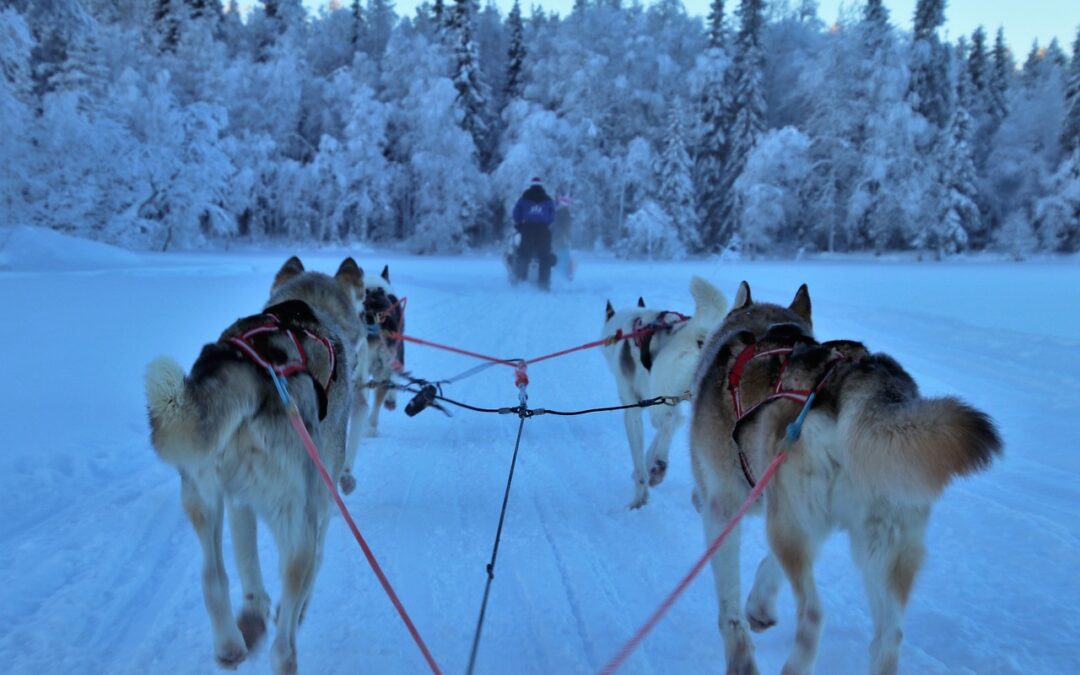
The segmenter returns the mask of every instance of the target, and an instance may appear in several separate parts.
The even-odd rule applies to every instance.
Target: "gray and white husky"
[[[161,460],[179,470],[182,502],[203,549],[203,595],[212,626],[215,659],[229,668],[241,662],[265,634],[271,601],[264,587],[257,549],[256,515],[271,528],[279,551],[282,592],[270,657],[276,674],[297,672],[296,629],[307,604],[321,560],[331,496],[291,424],[263,361],[279,369],[331,476],[336,480],[346,466],[346,434],[353,393],[351,375],[358,344],[364,342],[362,325],[354,307],[354,296],[363,294],[363,272],[351,258],[344,260],[334,277],[304,270],[299,260],[293,257],[277,273],[268,303],[262,312],[239,320],[225,330],[217,341],[205,346],[187,376],[178,362],[161,356],[148,366],[145,382],[153,447]],[[233,619],[222,549],[223,516],[227,510],[244,600],[238,618]]]
[[[805,284],[788,307],[753,302],[748,284],[742,282],[732,310],[707,345],[695,377],[690,449],[706,537],[711,543],[747,496],[751,483],[783,449],[788,456],[763,494],[770,554],[760,563],[744,615],[739,608],[739,530],[737,526],[712,559],[728,673],[758,673],[747,628],[760,631],[776,624],[775,599],[783,573],[791,583],[797,603],[796,641],[782,672],[788,675],[809,673],[815,660],[824,614],[813,579],[813,563],[823,541],[835,528],[849,532],[853,557],[864,578],[876,631],[871,647],[871,673],[897,673],[903,611],[924,553],[924,535],[931,505],[952,478],[986,468],[1002,446],[992,420],[954,397],[922,398],[913,379],[893,359],[849,340],[818,344],[811,336],[811,302]],[[798,439],[784,446],[785,431],[803,409],[802,397],[816,391]]]
[[[402,300],[391,285],[389,268],[386,264],[378,278],[368,280],[363,301],[362,315],[368,328],[368,371],[372,381],[370,386],[373,390],[372,407],[367,423],[367,435],[377,435],[380,411],[384,407],[392,412],[396,407],[396,389],[380,383],[388,383],[393,373],[404,369],[404,342],[395,335],[404,331],[404,308]],[[366,396],[366,392],[358,391],[356,396]]]
[[[646,327],[653,327],[635,339],[624,339],[605,346],[603,350],[608,366],[615,378],[620,399],[624,405],[659,396],[688,396],[695,365],[707,336],[720,324],[727,309],[727,302],[722,292],[705,280],[694,276],[689,289],[695,303],[695,313],[688,318],[678,314],[647,309],[640,297],[637,307],[615,311],[608,301],[602,336],[613,336],[618,332],[627,335]],[[624,411],[624,420],[633,462],[634,497],[628,508],[639,508],[647,502],[649,487],[658,485],[665,477],[672,437],[684,418],[678,406],[658,405],[648,409],[655,435],[646,456],[644,452],[644,434],[641,408],[630,408]]]

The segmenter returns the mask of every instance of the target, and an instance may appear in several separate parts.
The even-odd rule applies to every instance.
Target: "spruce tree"
[[[979,109],[989,94],[989,60],[986,43],[986,34],[983,27],[979,26],[972,34],[966,65],[972,103],[975,109]]]
[[[1009,84],[1009,78],[1012,67],[1010,55],[1004,39],[1003,29],[998,28],[992,53],[992,67],[989,85],[990,114],[995,128],[1000,125],[1007,113],[1007,95]]]
[[[944,24],[945,0],[918,0],[914,19],[911,72],[909,91],[913,98],[913,105],[916,111],[939,128],[944,128],[949,120],[949,98],[948,55],[937,34],[937,29]]]
[[[709,35],[709,48],[716,49],[723,49],[725,38],[724,5],[723,0],[712,0],[708,17]]]
[[[765,102],[763,92],[764,56],[762,48],[762,36],[764,25],[764,0],[741,0],[737,13],[740,20],[740,27],[736,39],[732,81],[733,85],[733,114],[730,128],[727,135],[727,150],[723,170],[719,230],[712,240],[727,245],[739,230],[739,206],[734,184],[745,167],[747,159],[765,127]]]
[[[448,27],[448,36],[453,52],[453,71],[452,78],[457,94],[457,104],[463,113],[462,126],[472,137],[477,149],[477,158],[481,169],[486,171],[491,158],[490,130],[487,118],[487,98],[484,85],[480,78],[476,44],[472,36],[473,19],[472,14],[473,4],[472,0],[455,0],[455,6]]]
[[[1065,117],[1061,137],[1061,143],[1063,151],[1068,156],[1080,147],[1080,31],[1079,29],[1073,45],[1073,53],[1067,77],[1065,96]]]
[[[700,122],[700,135],[697,140],[694,173],[695,190],[700,227],[700,233],[697,238],[705,248],[718,248],[723,242],[718,240],[721,225],[724,191],[724,168],[727,151],[727,136],[731,108],[730,91],[725,80],[727,57],[724,51],[726,32],[723,0],[713,0],[709,17],[709,47],[705,55],[705,80],[699,104]]]
[[[700,250],[701,243],[694,202],[694,192],[691,174],[692,165],[685,146],[685,136],[683,131],[682,110],[676,99],[670,108],[667,132],[664,149],[658,161],[659,186],[658,201],[671,220],[680,240],[687,250],[694,251]]]
[[[353,0],[351,8],[352,18],[351,37],[350,39],[352,47],[354,53],[360,50],[365,33],[364,28],[364,24],[363,11],[361,7],[360,0]]]
[[[161,51],[174,51],[180,39],[180,30],[181,18],[178,13],[183,0],[156,0],[153,18],[155,28],[158,34]]]
[[[920,244],[922,248],[934,249],[939,258],[944,254],[951,254],[964,250],[972,244],[985,243],[981,215],[977,205],[978,191],[976,186],[977,174],[974,163],[971,143],[974,131],[973,121],[968,109],[973,105],[975,90],[970,78],[970,72],[960,68],[957,78],[956,103],[947,134],[943,140],[939,156],[941,203],[938,219],[929,228]],[[961,42],[961,50],[966,46]]]
[[[1041,74],[1043,57],[1043,53],[1037,40],[1034,40],[1023,65],[1021,72],[1021,81],[1024,86],[1029,89],[1033,89],[1041,78]]]
[[[523,66],[526,53],[523,34],[523,26],[519,0],[515,0],[513,7],[508,18],[508,23],[510,31],[510,44],[508,50],[507,80],[506,89],[506,100],[509,101],[520,98],[523,94],[524,88],[524,79]]]

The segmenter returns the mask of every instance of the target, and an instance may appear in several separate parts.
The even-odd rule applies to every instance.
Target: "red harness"
[[[813,389],[782,389],[783,376],[791,353],[793,349],[789,347],[772,349],[758,352],[756,345],[750,345],[738,355],[728,376],[728,389],[736,416],[735,425],[758,408],[772,400],[785,399],[806,405],[811,396],[820,392],[835,366],[844,356],[838,352],[829,364],[825,373]],[[749,363],[757,357],[781,356],[780,367],[772,393],[748,408],[744,410],[739,388],[744,372]],[[738,454],[741,468],[749,485],[752,489],[756,484],[749,460],[742,448],[738,447]]]
[[[319,381],[309,367],[309,359],[294,329],[288,326],[275,314],[267,312],[262,315],[268,317],[268,321],[252,328],[238,336],[228,337],[228,342],[237,347],[254,362],[261,367],[272,370],[279,375],[285,377],[300,373],[308,373],[314,382],[322,388],[324,395],[328,395],[336,373],[336,357],[331,341],[306,329],[302,329],[306,336],[320,343],[326,350],[329,362],[329,371],[325,383]],[[257,334],[284,332],[296,348],[299,358],[281,363],[273,363],[254,346],[252,340]]]

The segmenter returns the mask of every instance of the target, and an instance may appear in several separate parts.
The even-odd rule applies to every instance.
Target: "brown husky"
[[[785,448],[788,457],[765,492],[767,531],[771,554],[761,562],[744,616],[739,610],[738,527],[712,559],[728,673],[757,673],[748,628],[761,631],[776,623],[775,599],[782,571],[791,583],[797,602],[796,642],[782,672],[792,675],[811,672],[824,618],[813,577],[813,563],[822,542],[834,528],[849,531],[854,559],[863,574],[876,629],[871,651],[871,673],[897,673],[903,611],[923,555],[925,529],[931,505],[951,478],[986,468],[1002,445],[991,419],[953,397],[922,399],[912,378],[889,356],[871,353],[858,342],[841,341],[818,344],[811,336],[810,295],[803,285],[788,308],[752,302],[749,286],[743,281],[731,312],[711,339],[697,371],[690,445],[707,540],[712,541],[746,496],[755,477]],[[798,439],[784,445],[786,430],[804,408],[796,392],[816,391]]]
[[[146,384],[152,443],[161,460],[179,469],[182,501],[203,549],[203,595],[212,626],[215,658],[230,668],[242,661],[265,633],[271,603],[263,584],[256,543],[256,514],[270,526],[279,550],[282,590],[271,657],[275,674],[296,673],[296,627],[309,598],[320,563],[329,514],[329,493],[291,424],[266,367],[270,364],[281,374],[332,477],[336,480],[344,468],[347,423],[352,403],[351,369],[357,344],[363,340],[361,323],[354,309],[354,295],[363,293],[362,271],[350,257],[343,262],[334,277],[304,270],[298,259],[292,257],[277,274],[269,302],[262,313],[236,321],[213,343],[206,345],[187,376],[175,361],[161,356],[148,366]],[[244,599],[239,616],[234,623],[222,553],[223,517],[226,505]]]

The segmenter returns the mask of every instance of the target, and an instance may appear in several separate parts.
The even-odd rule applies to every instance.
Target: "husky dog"
[[[368,330],[368,369],[373,382],[374,392],[367,433],[372,436],[377,434],[380,410],[383,406],[392,412],[396,407],[396,390],[381,383],[387,383],[394,372],[402,370],[404,366],[404,342],[394,336],[404,331],[404,307],[391,285],[388,265],[383,268],[379,277],[368,282],[363,301],[363,317]],[[364,391],[358,391],[357,396],[365,395]]]
[[[706,338],[722,321],[728,305],[725,296],[705,279],[694,276],[690,286],[696,312],[689,319],[674,312],[663,312],[647,309],[640,297],[637,308],[615,311],[608,301],[603,336],[638,333],[636,337],[612,342],[603,348],[606,361],[615,378],[620,399],[624,405],[659,396],[688,396],[694,368]],[[658,485],[665,477],[672,436],[684,418],[678,407],[665,405],[649,408],[650,420],[656,432],[646,456],[644,452],[642,412],[640,408],[628,408],[623,415],[634,467],[633,475],[635,494],[628,508],[639,508],[648,501],[648,487]]]
[[[179,470],[182,502],[203,549],[203,595],[212,626],[215,659],[223,666],[234,667],[262,640],[271,602],[264,586],[257,552],[256,515],[261,516],[273,532],[279,551],[282,593],[270,660],[277,675],[297,672],[296,629],[307,604],[321,560],[328,519],[330,494],[289,420],[265,364],[279,371],[333,479],[339,477],[345,464],[346,430],[353,392],[349,378],[357,342],[362,342],[362,325],[354,309],[353,295],[363,292],[362,270],[348,257],[333,277],[304,270],[298,259],[292,258],[279,270],[264,312],[236,321],[213,343],[206,345],[187,376],[176,361],[161,356],[147,367],[146,388],[152,443],[160,459]],[[233,620],[222,552],[223,516],[227,508],[244,600],[238,618]]]
[[[897,673],[903,611],[924,553],[924,533],[931,505],[952,478],[986,468],[1002,446],[992,420],[953,397],[923,399],[913,379],[891,358],[849,340],[818,344],[811,336],[811,303],[805,284],[788,308],[752,302],[749,286],[743,281],[732,310],[706,348],[695,376],[691,439],[693,465],[707,539],[711,542],[746,497],[755,473],[763,471],[782,448],[787,428],[805,407],[801,399],[815,391],[799,437],[786,448],[787,459],[764,494],[767,530],[771,553],[760,563],[744,616],[739,611],[738,525],[712,559],[728,673],[758,673],[747,629],[763,630],[776,623],[775,599],[783,572],[791,583],[797,602],[796,643],[782,671],[788,675],[811,672],[824,618],[813,577],[813,561],[823,541],[834,528],[849,531],[854,561],[862,571],[876,628],[871,650],[871,672],[879,675]]]

